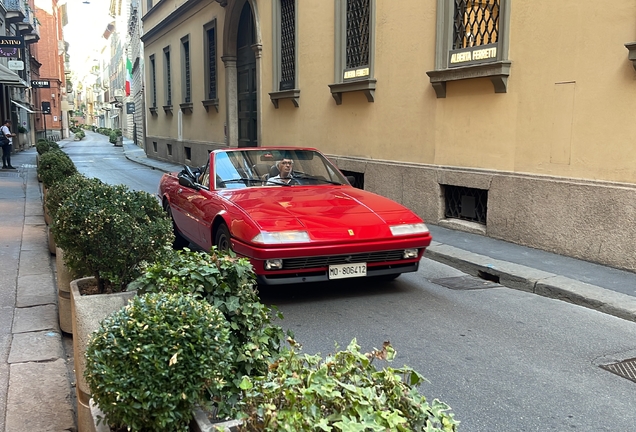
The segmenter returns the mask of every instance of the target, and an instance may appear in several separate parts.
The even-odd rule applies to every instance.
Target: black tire
[[[218,226],[215,236],[215,241],[214,243],[218,250],[226,251],[231,249],[231,237],[230,232],[226,224],[222,222],[222,224]]]
[[[188,246],[190,242],[181,235],[178,230],[175,223],[171,210],[170,206],[167,202],[163,204],[168,216],[172,222],[174,237],[175,235],[175,239],[173,243],[173,249],[180,250]]]

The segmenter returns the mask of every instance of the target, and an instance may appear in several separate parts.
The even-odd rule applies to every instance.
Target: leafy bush
[[[101,180],[94,178],[89,178],[80,173],[75,173],[53,184],[47,191],[45,206],[52,219],[55,220],[56,214],[62,203],[62,202],[76,191],[83,188],[89,187],[93,184],[102,184]]]
[[[21,126],[17,126],[19,127],[17,128],[19,133],[27,133],[28,131],[25,127]]]
[[[79,139],[80,140],[84,138],[85,138],[85,133],[82,129],[78,128],[76,128],[75,135],[75,137]]]
[[[286,349],[275,363],[271,365],[267,374],[257,378],[244,377],[241,386],[246,393],[239,403],[244,430],[257,431],[400,431],[455,432],[459,422],[454,419],[448,405],[436,399],[430,405],[416,387],[426,380],[418,373],[409,367],[396,368],[387,367],[377,370],[373,363],[374,359],[391,361],[396,353],[387,341],[382,349],[363,355],[354,339],[346,349],[329,356],[322,360],[320,356],[300,355],[297,348]]]
[[[231,252],[223,252],[212,249],[211,254],[191,251],[187,249],[172,252],[169,259],[146,266],[146,272],[137,280],[131,284],[131,289],[137,289],[140,293],[151,292],[188,293],[205,299],[223,313],[231,326],[230,341],[233,349],[226,376],[227,381],[222,391],[211,394],[218,404],[220,417],[229,415],[241,392],[239,386],[243,376],[248,375],[265,373],[270,362],[277,357],[285,338],[285,334],[281,328],[272,324],[272,310],[260,302],[255,284],[255,276],[249,260],[237,257]],[[279,319],[283,316],[275,310]]]
[[[141,275],[141,264],[145,261],[154,262],[160,259],[173,242],[174,238],[171,220],[167,218],[158,202],[151,194],[141,191],[132,191],[123,185],[113,186],[95,182],[75,191],[66,199],[62,201],[51,227],[58,246],[65,251],[65,258],[68,266],[73,269],[85,266],[97,280],[99,293],[126,291],[127,284]]]
[[[115,144],[117,141],[117,133],[115,131],[111,131],[109,137],[109,142],[113,144]]]
[[[38,168],[37,169],[38,175],[46,188],[50,188],[53,184],[78,172],[72,160],[62,151],[58,149],[52,149],[41,154]]]
[[[36,149],[37,153],[41,155],[50,150],[50,146],[47,140],[43,139],[39,139],[36,144]]]
[[[195,300],[194,296],[160,293],[134,298],[128,305],[104,320],[89,341],[86,353],[86,366],[85,377],[93,398],[104,413],[111,426],[128,426],[128,430],[141,431],[187,431],[192,410],[196,404],[204,403],[206,396],[205,386],[218,387],[223,378],[221,371],[226,367],[225,360],[228,355],[228,323],[220,312],[205,301]]]

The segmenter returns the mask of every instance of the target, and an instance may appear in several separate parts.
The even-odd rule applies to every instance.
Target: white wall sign
[[[8,68],[11,70],[24,70],[24,62],[20,60],[9,60],[8,63]]]

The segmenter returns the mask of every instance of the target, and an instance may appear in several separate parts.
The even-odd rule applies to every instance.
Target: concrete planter
[[[99,323],[113,312],[118,310],[127,304],[130,299],[136,295],[136,291],[110,294],[82,296],[79,292],[81,288],[95,283],[94,277],[73,280],[70,284],[73,342],[74,360],[76,380],[77,410],[78,432],[93,432],[93,421],[89,404],[90,396],[90,390],[84,378],[84,373],[86,366],[85,354],[90,335],[99,328]]]
[[[210,422],[205,411],[197,407],[193,412],[193,418],[190,424],[190,431],[195,432],[237,432],[238,428],[242,423],[238,420],[234,420],[215,423]],[[94,402],[92,397],[89,402],[89,405],[93,428],[90,432],[110,432],[110,428],[106,421],[100,420],[105,418],[104,414]]]
[[[49,251],[51,255],[55,255],[56,253],[56,245],[51,229],[49,225],[47,225],[47,229],[48,241]]]
[[[73,330],[72,321],[71,304],[70,285],[72,278],[69,270],[64,261],[64,254],[62,249],[56,247],[55,255],[56,259],[57,288],[58,290],[58,306],[59,324],[62,331],[68,334],[72,334]]]

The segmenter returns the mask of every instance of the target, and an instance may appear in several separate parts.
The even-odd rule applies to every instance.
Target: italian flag
[[[125,86],[126,96],[130,96],[131,92],[132,76],[132,64],[129,58],[127,58],[126,61],[126,72],[127,70],[126,77],[126,82]]]

